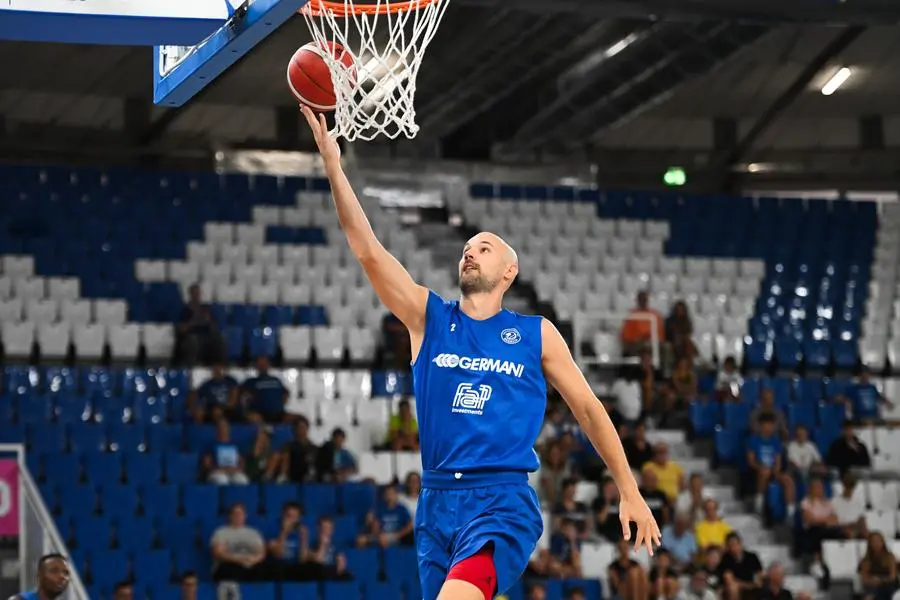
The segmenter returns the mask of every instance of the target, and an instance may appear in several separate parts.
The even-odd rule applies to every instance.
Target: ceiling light
[[[833,94],[851,77],[852,73],[851,69],[846,67],[842,67],[825,83],[821,89],[821,93],[826,96],[829,96]]]

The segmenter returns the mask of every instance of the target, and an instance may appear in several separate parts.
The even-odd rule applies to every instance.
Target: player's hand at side
[[[319,151],[326,163],[331,163],[339,161],[341,155],[340,148],[335,138],[330,135],[324,114],[315,114],[309,106],[302,105],[301,110],[312,132]]]
[[[619,505],[620,509],[620,519],[622,526],[624,539],[629,542],[631,535],[631,522],[635,523],[637,527],[637,532],[634,544],[635,551],[642,546],[645,546],[650,556],[654,555],[654,548],[661,546],[661,535],[659,527],[648,506],[641,496],[629,499],[622,498]]]

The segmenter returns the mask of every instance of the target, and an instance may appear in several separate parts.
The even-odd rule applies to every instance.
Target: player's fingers
[[[651,532],[651,524],[647,523],[644,527],[645,528],[644,539],[648,554],[652,557],[654,553],[654,538]]]
[[[319,116],[319,124],[323,133],[327,133],[328,132],[328,128],[326,119],[324,115],[320,113]]]
[[[626,541],[630,540],[630,519],[624,514],[620,514],[620,522],[622,527],[623,539]]]
[[[309,107],[305,105],[301,105],[301,112],[304,116],[307,122],[311,129],[315,132],[317,124],[315,121],[314,115]]]
[[[634,550],[637,551],[644,543],[644,537],[643,532],[641,527],[638,527],[634,542]]]

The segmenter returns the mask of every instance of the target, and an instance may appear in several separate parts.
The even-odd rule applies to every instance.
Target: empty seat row
[[[135,359],[143,346],[149,359],[167,359],[171,357],[174,345],[174,327],[168,324],[136,324],[106,325],[98,323],[88,324],[50,323],[38,324],[26,322],[3,322],[0,337],[7,356],[30,356],[36,343],[39,347],[43,357],[62,358],[68,355],[71,345],[78,359],[101,359],[108,344],[112,356],[117,359]]]
[[[23,320],[41,324],[48,324],[60,321],[71,325],[96,323],[106,326],[124,325],[128,317],[128,306],[124,300],[91,300],[83,299],[33,298],[19,296],[0,300],[0,322],[18,322]]]

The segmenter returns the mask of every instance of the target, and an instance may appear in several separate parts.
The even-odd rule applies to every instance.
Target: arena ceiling
[[[495,154],[514,159],[611,147],[636,149],[694,147],[700,120],[709,132],[713,118],[740,121],[731,160],[743,158],[749,148],[773,142],[787,119],[806,120],[809,137],[801,144],[816,148],[831,131],[811,121],[873,115],[900,116],[900,88],[892,71],[900,58],[900,6],[893,0],[642,0],[451,0],[451,7],[427,55],[418,84],[417,110],[422,128],[416,151],[439,148],[442,156],[483,159]],[[294,49],[310,38],[299,17],[283,27],[189,105],[180,109],[151,108],[150,49],[0,42],[1,55],[15,58],[15,67],[0,78],[0,152],[112,153],[118,156],[205,150],[215,146],[303,147],[306,143],[284,83],[284,65]],[[816,81],[833,65],[851,63],[862,67],[847,91],[828,99],[814,92]]]

